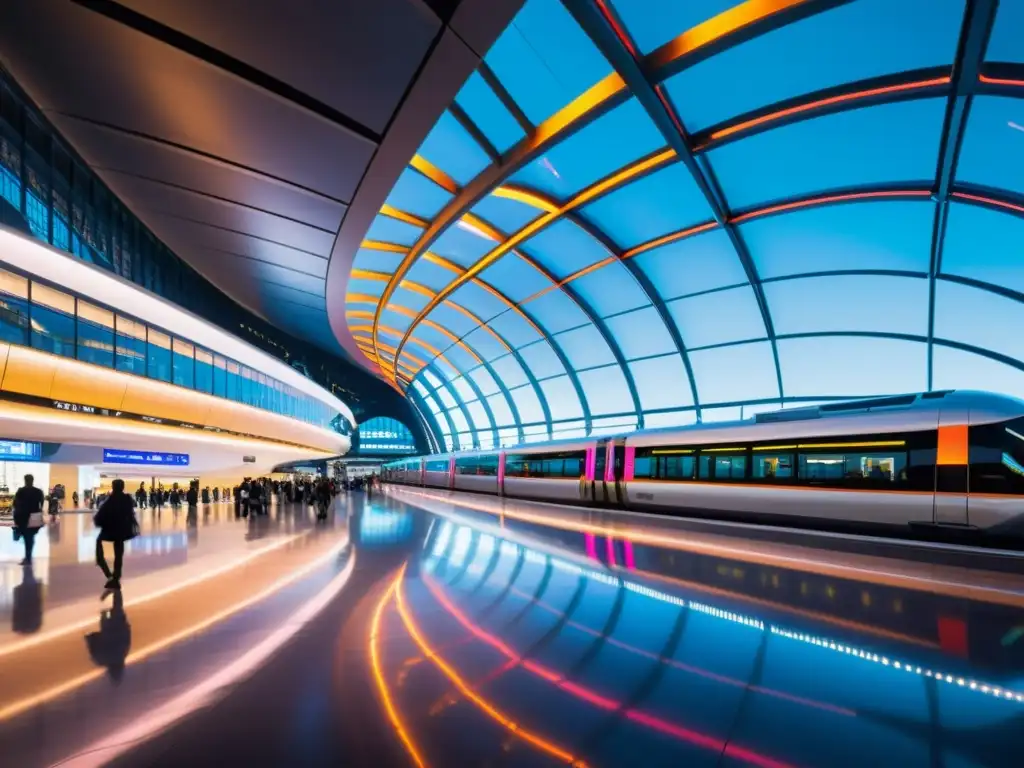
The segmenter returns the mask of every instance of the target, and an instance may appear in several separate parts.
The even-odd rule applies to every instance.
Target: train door
[[[608,498],[604,480],[607,462],[607,440],[599,440],[595,448],[594,463],[594,467],[590,483],[591,489],[591,494],[590,498],[598,505],[602,505],[608,502]]]
[[[603,452],[599,450],[599,455],[605,455],[603,473],[598,477],[602,478],[603,494],[607,503],[618,506],[624,506],[626,500],[624,490],[625,440],[620,438],[606,441]]]
[[[941,410],[939,416],[936,461],[936,481],[933,512],[935,525],[968,525],[968,428],[969,414],[966,409],[953,409],[946,407]]]
[[[448,465],[448,487],[450,490],[454,490],[455,484],[455,468],[456,462],[455,458],[450,458]]]

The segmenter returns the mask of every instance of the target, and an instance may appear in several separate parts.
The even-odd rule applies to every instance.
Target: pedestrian
[[[124,490],[124,480],[115,478],[112,483],[111,493],[103,503],[94,517],[94,523],[100,530],[96,543],[96,562],[106,577],[106,589],[120,589],[125,541],[135,538],[139,532],[132,499]],[[103,545],[104,541],[112,543],[114,552],[114,566],[113,571],[109,568],[104,553]]]
[[[13,501],[13,510],[15,539],[21,538],[24,543],[25,558],[19,563],[24,566],[30,566],[32,562],[32,557],[36,534],[43,525],[43,512],[44,496],[42,491],[34,486],[34,476],[27,473],[24,477],[24,486],[16,492]]]

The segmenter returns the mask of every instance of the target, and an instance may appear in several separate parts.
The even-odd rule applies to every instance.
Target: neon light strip
[[[617,567],[614,543],[614,539],[609,535],[606,539],[606,550],[609,567]]]
[[[456,671],[430,647],[411,615],[406,604],[402,587],[402,572],[393,583],[392,588],[397,608],[408,633],[425,657],[430,659],[464,697],[468,699],[492,719],[499,723],[512,734],[561,761],[578,768],[585,768],[586,764],[567,751],[528,730],[507,716],[469,687]]]
[[[587,557],[594,560],[598,560],[596,549],[596,538],[595,534],[588,532],[584,533],[586,550]]]
[[[1024,80],[1000,78],[994,78],[983,75],[979,75],[979,81],[984,84],[1003,85],[1015,87],[1024,87]]]
[[[396,578],[390,585],[376,607],[371,622],[369,644],[371,667],[383,705],[394,730],[402,742],[417,768],[426,768],[426,763],[405,727],[389,692],[385,676],[381,668],[379,648],[380,626],[384,607],[391,599],[395,593],[396,587],[404,573],[406,565],[403,565]]]
[[[1022,206],[992,198],[961,192],[954,192],[951,197],[962,199],[988,204],[1021,213],[1024,213],[1024,206]]]
[[[530,672],[572,695],[602,709],[617,712],[629,719],[706,749],[733,756],[764,768],[780,768],[786,764],[743,748],[734,746],[715,737],[677,725],[619,702],[569,680],[563,675],[536,662],[525,659],[503,641],[475,624],[447,597],[430,577],[424,577],[423,581],[438,602],[469,632]]]
[[[780,110],[738,123],[713,132],[709,138],[713,142],[753,127],[794,115],[849,101],[868,98],[886,94],[896,93],[950,84],[951,77],[945,76],[937,78],[869,89],[826,98]]]
[[[628,570],[635,570],[635,560],[633,544],[629,539],[624,539],[623,541],[625,561],[625,565]]]
[[[808,198],[808,199],[775,205],[742,214],[731,219],[731,223],[738,223],[770,214],[830,203],[882,198],[930,197],[931,192],[927,190],[892,190],[890,191],[857,192]]]

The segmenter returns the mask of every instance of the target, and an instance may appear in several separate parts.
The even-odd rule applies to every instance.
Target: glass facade
[[[360,454],[382,454],[387,455],[410,454],[416,452],[415,440],[411,431],[405,424],[393,418],[383,417],[377,417],[367,420],[358,426],[358,444],[357,449]]]
[[[698,3],[616,0],[595,4],[529,0],[485,57],[486,73],[472,75],[417,151],[378,214],[355,260],[348,300],[349,329],[367,356],[399,384],[450,451],[744,417],[790,405],[931,389],[974,388],[1024,396],[1024,342],[1013,330],[1024,317],[1024,152],[1024,78],[1006,56],[1015,18],[999,2],[966,12],[966,0],[860,0],[854,3],[806,3],[791,14],[776,3]],[[657,468],[726,477],[746,469],[726,457],[703,466]],[[756,466],[758,473],[794,472],[793,456]]]
[[[161,381],[235,401],[348,434],[352,428],[346,417],[325,403],[271,377],[154,327],[75,295],[5,269],[0,269],[0,340]],[[412,435],[404,428],[410,444]]]

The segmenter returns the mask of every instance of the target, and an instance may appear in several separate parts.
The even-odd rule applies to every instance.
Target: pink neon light
[[[593,482],[595,478],[596,456],[596,448],[591,447],[586,450],[585,469],[585,480],[589,482]]]
[[[606,461],[604,479],[607,482],[614,482],[614,444],[610,441],[606,447]]]
[[[613,567],[617,566],[615,554],[614,541],[612,537],[606,537],[606,548],[608,561],[608,565]]]
[[[623,541],[625,565],[628,570],[635,570],[635,561],[633,543],[627,539]]]
[[[628,446],[625,448],[624,473],[624,480],[627,482],[634,480],[635,460],[635,446]]]
[[[472,622],[448,597],[429,576],[422,580],[434,597],[451,616],[475,637],[494,648],[527,671],[548,681],[571,695],[607,711],[621,711],[624,716],[636,722],[708,750],[722,752],[762,768],[790,768],[788,765],[754,751],[667,721],[657,716],[632,708],[567,679],[553,670],[533,661],[525,659],[503,641]]]
[[[455,469],[455,459],[450,457],[449,462],[449,478],[448,476],[449,489],[454,489]]]
[[[505,472],[506,454],[504,453],[499,454],[498,471],[498,481],[499,489],[502,489],[504,484]]]
[[[587,557],[591,559],[597,560],[596,545],[596,539],[595,534],[586,531],[585,536],[586,549]]]

